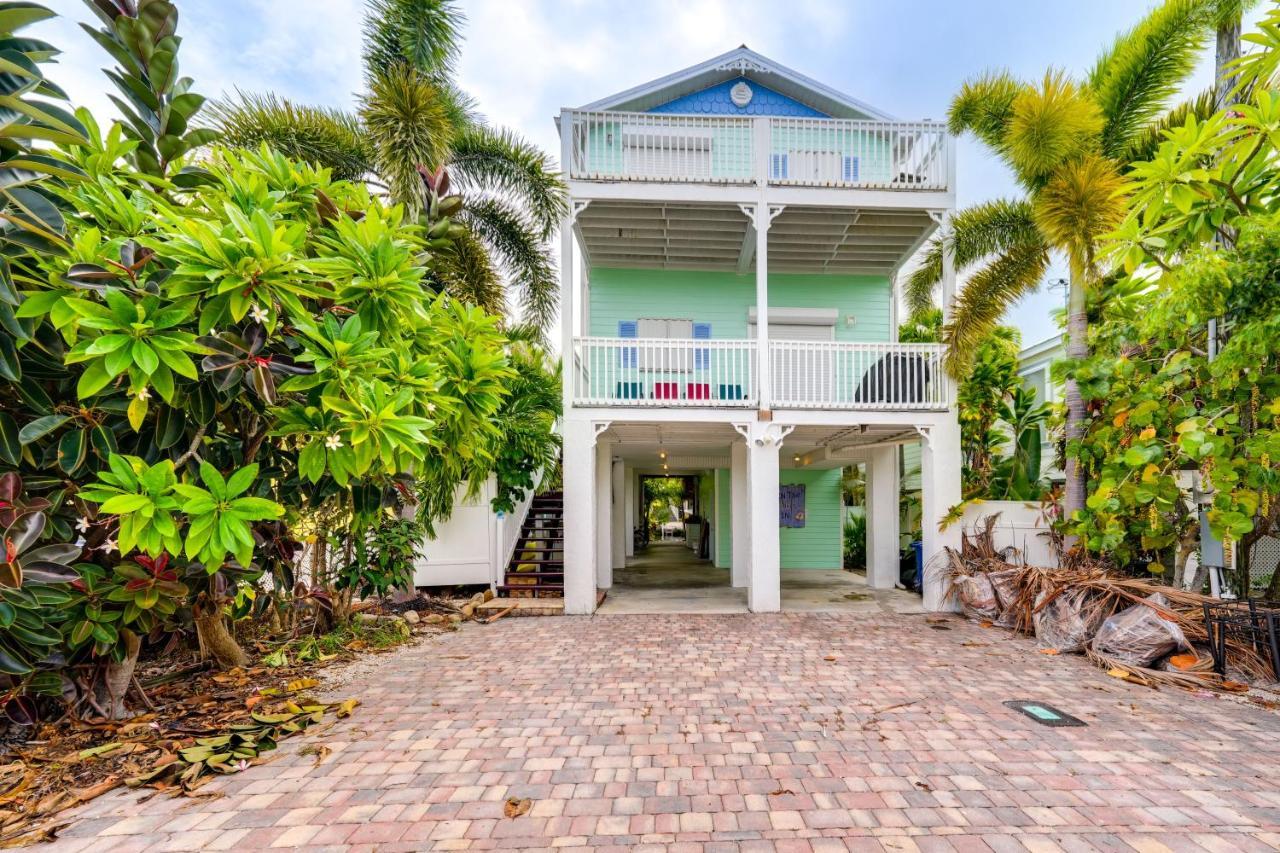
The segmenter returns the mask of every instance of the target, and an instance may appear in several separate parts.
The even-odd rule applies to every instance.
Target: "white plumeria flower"
[[[249,313],[252,319],[256,322],[261,324],[265,324],[269,318],[268,312],[258,305],[254,305]]]
[[[335,450],[344,446],[339,434],[333,434],[326,437],[325,442],[326,447],[330,450]]]
[[[436,408],[435,404],[429,402],[426,407],[426,408],[429,413],[433,413]]]
[[[86,517],[80,516],[78,520],[76,527],[80,532],[86,532],[90,529],[92,522]]]
[[[115,539],[107,538],[100,547],[103,552],[109,554],[113,552],[119,553],[117,542]]]
[[[142,387],[135,395],[136,399],[144,401],[149,400],[151,397],[150,390],[146,387]]]

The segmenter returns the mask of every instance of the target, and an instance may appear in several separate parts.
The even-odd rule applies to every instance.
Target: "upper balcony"
[[[943,123],[761,116],[693,115],[565,109],[561,117],[570,180],[594,182],[687,183],[744,187],[755,186],[868,190],[911,193],[952,193],[954,188],[954,159],[952,141]]]

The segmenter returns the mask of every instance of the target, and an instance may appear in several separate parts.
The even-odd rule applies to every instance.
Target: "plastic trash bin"
[[[914,553],[915,563],[915,591],[922,591],[923,587],[923,554],[922,541],[917,540],[910,543]]]

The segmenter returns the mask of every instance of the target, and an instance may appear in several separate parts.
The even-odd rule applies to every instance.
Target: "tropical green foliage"
[[[1035,403],[1033,391],[1024,387],[1019,372],[1020,332],[1008,326],[997,326],[969,362],[957,387],[957,415],[961,428],[962,474],[962,493],[965,499],[1041,500],[1049,492],[1048,485],[1041,476],[1043,429],[1051,415],[1050,406]],[[928,308],[899,326],[898,340],[924,343],[937,342],[942,332],[942,311]]]
[[[460,49],[461,12],[449,0],[368,0],[365,24],[364,75],[367,88],[356,114],[298,105],[272,95],[244,94],[213,106],[214,123],[229,143],[251,147],[264,143],[293,158],[329,167],[342,178],[373,177],[384,185],[388,195],[413,217],[427,205],[420,174],[447,166],[466,202],[454,218],[465,230],[450,237],[451,249],[438,253],[430,275],[434,286],[499,315],[507,311],[502,276],[520,293],[524,321],[545,334],[556,313],[558,283],[547,241],[567,209],[566,192],[550,158],[513,132],[488,125],[477,115],[470,99],[457,88],[452,72]]]
[[[142,173],[157,177],[169,177],[185,155],[214,140],[218,134],[210,129],[190,128],[191,120],[204,104],[205,98],[191,91],[193,79],[179,76],[178,52],[182,39],[177,35],[178,13],[175,4],[166,0],[135,0],[126,4],[110,0],[86,0],[86,4],[104,24],[99,30],[83,24],[83,29],[118,63],[118,67],[106,72],[120,94],[109,96],[125,120],[123,127],[126,136],[136,143],[129,155],[130,164]]]
[[[203,649],[227,665],[244,661],[226,622],[255,615],[277,620],[299,609],[340,622],[353,595],[373,595],[412,583],[412,561],[433,521],[449,514],[456,488],[499,479],[495,510],[510,508],[533,484],[536,471],[554,466],[560,379],[549,359],[523,332],[503,333],[498,317],[437,291],[438,264],[467,233],[452,219],[462,208],[443,170],[413,172],[419,187],[411,207],[371,194],[368,187],[268,149],[209,148],[210,132],[191,130],[202,101],[177,74],[176,10],[167,2],[144,0],[136,6],[92,3],[106,26],[94,38],[114,56],[125,122],[104,129],[82,110],[73,119],[78,132],[30,137],[56,143],[37,155],[50,165],[39,188],[20,188],[47,201],[57,240],[32,241],[10,230],[7,308],[0,308],[0,519],[9,545],[0,572],[0,702],[25,719],[33,712],[23,695],[71,684],[93,708],[112,667],[129,674],[142,642],[160,643],[193,626]],[[46,16],[27,4],[0,4],[0,27]],[[21,46],[40,60],[52,50],[26,39]],[[21,134],[3,150],[21,156]],[[107,714],[120,711],[123,697],[112,695]],[[40,79],[30,91],[47,95],[54,90]],[[187,164],[199,147],[199,169]]]
[[[914,311],[931,306],[933,289],[941,276],[944,250],[953,253],[958,270],[976,266],[957,298],[952,318],[945,330],[950,370],[959,377],[1010,305],[1039,286],[1054,251],[1065,255],[1071,274],[1068,319],[1068,353],[1073,359],[1087,356],[1088,300],[1097,294],[1107,271],[1100,263],[1101,240],[1126,217],[1124,172],[1135,151],[1146,145],[1185,78],[1190,74],[1220,19],[1222,0],[1164,0],[1128,32],[1121,33],[1082,80],[1052,68],[1038,81],[1020,81],[1006,72],[989,73],[965,84],[952,103],[948,122],[953,133],[972,132],[1005,162],[1024,191],[1024,197],[985,203],[959,213],[946,233],[930,245],[925,262],[908,281],[908,299]],[[1072,374],[1066,376],[1066,434],[1071,439],[1079,437],[1087,410]],[[1083,506],[1085,482],[1075,458],[1067,456],[1065,508],[1069,514]]]
[[[844,519],[842,535],[843,568],[847,570],[865,570],[867,558],[867,520],[865,515],[849,515]]]
[[[1100,402],[1084,436],[1073,448],[1096,482],[1083,509],[1070,522],[1089,548],[1114,555],[1116,562],[1161,573],[1172,569],[1178,579],[1199,538],[1194,486],[1207,496],[1209,525],[1224,541],[1240,543],[1238,592],[1246,592],[1249,545],[1276,528],[1280,477],[1272,464],[1280,450],[1280,386],[1277,382],[1280,262],[1280,212],[1278,208],[1280,101],[1271,76],[1280,48],[1280,11],[1274,11],[1255,40],[1261,49],[1238,65],[1242,101],[1201,121],[1192,115],[1168,132],[1150,160],[1133,164],[1131,211],[1109,242],[1110,258],[1127,274],[1108,291],[1098,310],[1103,320],[1094,333],[1094,354],[1075,369],[1085,393]],[[1220,318],[1217,358],[1209,358],[1208,322]]]

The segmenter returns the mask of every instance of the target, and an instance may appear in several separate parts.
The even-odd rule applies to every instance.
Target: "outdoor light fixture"
[[[664,461],[667,457],[665,450],[660,450],[659,453],[659,458]]]

